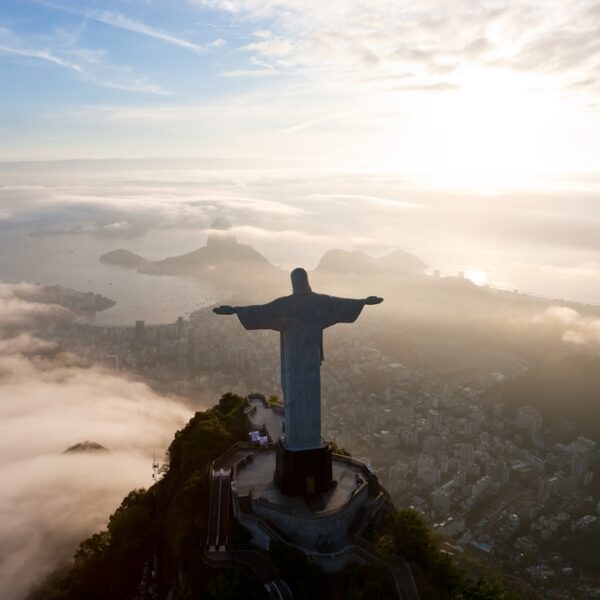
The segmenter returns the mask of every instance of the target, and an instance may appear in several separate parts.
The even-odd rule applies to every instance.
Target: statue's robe
[[[364,300],[339,298],[311,292],[306,294],[295,294],[277,299],[267,304],[235,308],[241,324],[248,330],[267,329],[279,331],[281,343],[281,384],[284,395],[285,413],[285,446],[291,450],[302,450],[322,446],[321,429],[320,367],[323,357],[323,329],[338,323],[352,323],[357,319],[364,305]]]

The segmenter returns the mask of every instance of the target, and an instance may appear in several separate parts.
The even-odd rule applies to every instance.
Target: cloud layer
[[[95,278],[90,271],[82,283],[61,281],[67,267],[65,253],[71,253],[68,265],[78,260],[84,276],[102,254],[121,246],[152,260],[189,252],[204,244],[211,224],[218,216],[229,219],[240,242],[252,244],[277,266],[314,268],[325,251],[333,248],[362,249],[379,255],[398,247],[415,253],[428,264],[446,274],[462,270],[486,271],[492,284],[560,297],[600,302],[600,288],[594,284],[600,271],[600,244],[597,232],[600,225],[600,208],[596,200],[600,179],[590,175],[582,182],[557,178],[541,180],[536,188],[524,191],[508,187],[489,194],[438,187],[434,181],[426,185],[391,174],[315,169],[302,164],[250,163],[192,159],[185,161],[150,161],[72,162],[31,165],[0,166],[0,194],[3,212],[0,216],[0,276],[39,280],[29,265],[46,261],[54,282],[78,288]],[[110,297],[111,288],[97,290]]]
[[[600,57],[597,2],[546,3],[538,0],[510,3],[493,0],[444,2],[440,0],[383,2],[333,0],[326,5],[310,0],[182,0],[178,2],[103,2],[101,8],[89,0],[77,4],[47,0],[30,0],[9,8],[0,25],[0,67],[6,67],[9,85],[14,81],[15,98],[9,106],[6,159],[139,156],[201,156],[289,158],[360,168],[380,167],[413,175],[456,174],[470,178],[558,172],[571,174],[597,169],[599,117]],[[32,90],[38,89],[38,73],[45,64],[50,74],[62,71],[50,93],[32,105]],[[24,104],[28,109],[27,129],[20,121]],[[90,98],[89,83],[98,86]]]
[[[600,318],[581,315],[579,312],[571,308],[562,306],[552,306],[543,313],[532,318],[533,323],[543,325],[558,334],[562,340],[575,346],[597,348],[600,344]]]
[[[35,295],[35,286],[14,286],[2,284],[0,288],[0,540],[0,578],[4,595],[17,600],[61,562],[70,557],[79,541],[104,525],[108,516],[131,488],[148,486],[151,482],[153,452],[160,458],[173,434],[187,419],[191,411],[176,401],[155,394],[146,385],[97,368],[83,368],[76,359],[38,337],[35,330],[68,317],[62,308],[21,299],[25,292],[30,298]],[[84,440],[94,440],[108,448],[110,452],[62,454],[67,447]]]
[[[599,91],[600,47],[597,34],[599,15],[597,3],[581,2],[549,5],[538,0],[510,3],[487,0],[475,3],[465,0],[452,3],[451,7],[440,0],[429,0],[416,5],[412,2],[368,2],[337,0],[326,3],[298,0],[192,0],[197,6],[230,13],[234,18],[262,25],[256,32],[256,40],[244,48],[265,73],[278,72],[361,80],[393,89],[436,92],[453,89],[462,83],[455,75],[466,66],[474,65],[565,76],[553,81],[564,86],[583,85]]]

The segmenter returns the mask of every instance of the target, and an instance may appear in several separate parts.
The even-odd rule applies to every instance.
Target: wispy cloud
[[[386,207],[398,209],[420,209],[427,208],[426,204],[421,204],[395,199],[377,196],[363,194],[341,193],[334,193],[324,194],[320,193],[318,194],[311,194],[306,197],[310,200],[321,201],[339,201],[345,203],[364,203],[368,205],[377,205],[382,207]]]
[[[128,67],[113,64],[107,61],[102,53],[90,51],[84,48],[52,49],[32,47],[28,42],[4,28],[0,28],[0,54],[43,61],[59,67],[65,68],[78,74],[81,79],[97,86],[124,91],[130,91],[147,94],[166,96],[170,95],[169,91],[162,86],[152,82],[145,76],[136,74]]]
[[[294,125],[266,135],[268,136],[283,135],[307,129],[319,124],[348,116],[353,113],[347,112],[340,112],[336,113],[298,123]]]
[[[113,11],[86,9],[81,9],[65,6],[61,4],[42,0],[31,0],[34,2],[43,6],[83,17],[112,27],[146,36],[160,41],[169,44],[190,50],[198,53],[207,51],[208,47],[174,35],[136,19],[131,18],[120,13]],[[210,44],[210,47],[216,48],[224,45],[225,40],[218,39]]]
[[[269,32],[259,35],[260,40],[243,47],[252,55],[275,69],[285,67],[286,72],[298,75],[313,76],[320,81],[325,73],[327,83],[343,80],[368,81],[369,87],[378,87],[378,77],[401,77],[411,73],[416,79],[413,86],[386,88],[390,92],[414,92],[433,93],[455,89],[460,82],[460,69],[470,65],[491,69],[502,68],[546,74],[548,85],[565,86],[562,75],[584,79],[600,67],[600,44],[597,32],[599,10],[588,3],[554,3],[551,7],[541,0],[528,0],[503,6],[494,0],[482,0],[476,3],[458,0],[449,12],[442,0],[424,0],[416,9],[414,2],[402,0],[392,3],[363,2],[356,0],[330,0],[327,5],[311,0],[190,0],[191,4],[228,13],[235,18],[252,24],[265,23]],[[442,74],[457,78],[439,82],[436,78]]]
[[[47,50],[40,50],[23,47],[14,47],[0,42],[0,54],[3,54],[37,59],[49,62],[55,65],[69,69],[83,75],[83,70],[78,64],[64,60],[53,54]],[[0,29],[0,39],[7,30]]]
[[[224,71],[219,74],[224,77],[267,77],[281,74],[279,71],[271,68],[262,68],[258,69],[241,69]]]
[[[177,46],[198,52],[203,52],[207,49],[203,46],[175,36],[169,34],[139,21],[128,18],[118,13],[104,11],[100,12],[91,11],[83,13],[86,17],[120,29],[133,32],[150,37]]]

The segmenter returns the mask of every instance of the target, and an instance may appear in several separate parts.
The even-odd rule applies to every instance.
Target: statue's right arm
[[[215,314],[222,315],[231,315],[236,314],[236,307],[234,307],[227,305],[221,305],[221,306],[214,308],[213,311]]]
[[[272,329],[280,332],[282,327],[282,312],[279,299],[262,305],[241,306],[235,307],[226,307],[234,312],[228,312],[223,314],[236,314],[244,328],[248,330],[263,329]]]

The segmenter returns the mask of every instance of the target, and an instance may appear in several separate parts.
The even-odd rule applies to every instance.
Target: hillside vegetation
[[[207,530],[209,472],[212,461],[234,443],[246,439],[244,398],[226,393],[215,407],[195,415],[182,430],[177,432],[168,450],[168,469],[164,477],[147,490],[131,491],[109,519],[106,530],[96,533],[81,543],[72,560],[58,569],[30,596],[30,600],[149,600],[264,598],[264,591],[248,570],[235,566],[220,570],[207,568],[203,562],[203,545]],[[290,547],[272,544],[269,555],[288,583],[297,599],[381,599],[393,597],[391,569],[397,556],[403,556],[409,561],[423,599],[512,600],[517,598],[497,584],[486,580],[471,581],[440,548],[438,540],[431,532],[417,512],[397,510],[389,503],[386,517],[368,534],[383,562],[378,565],[350,566],[340,573],[330,576],[307,562],[302,552]],[[239,530],[233,534],[240,541],[248,538],[245,531]]]

